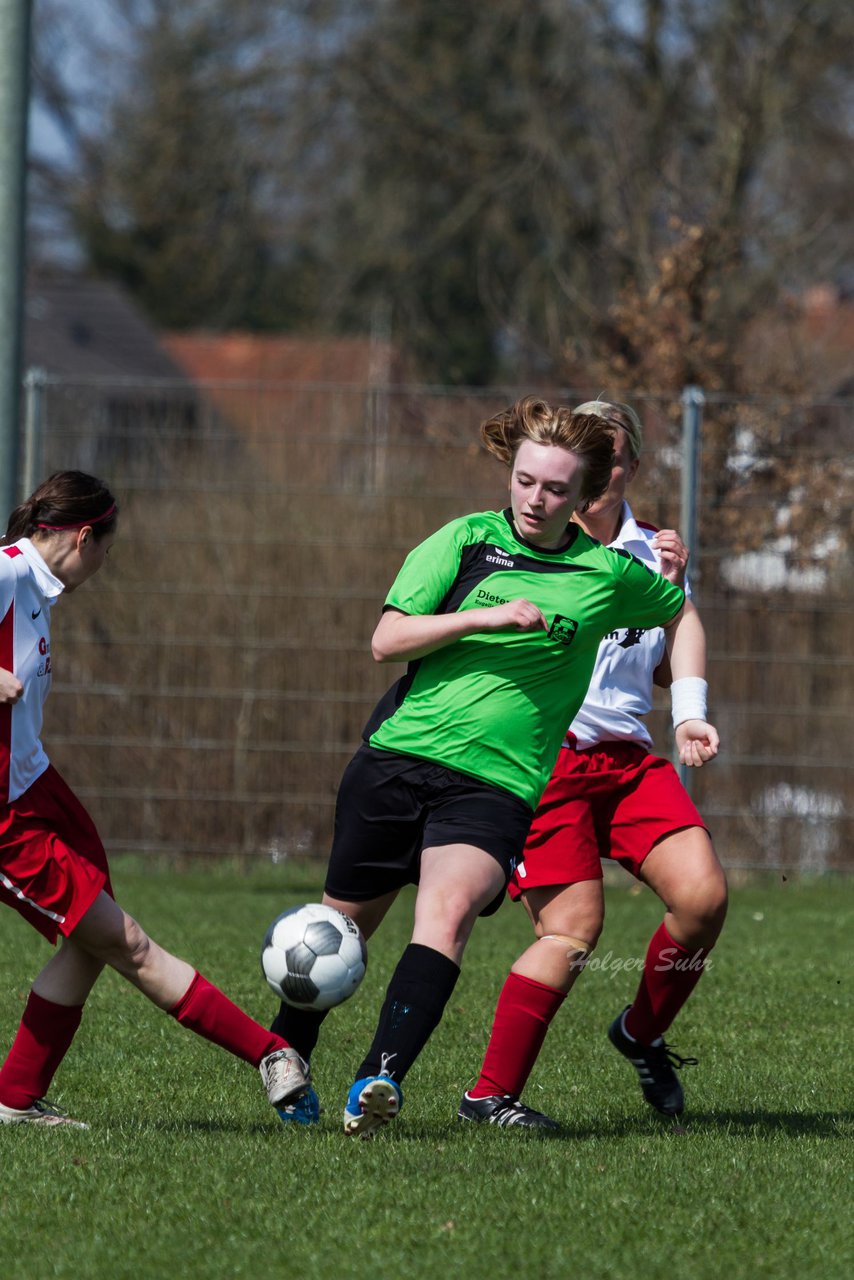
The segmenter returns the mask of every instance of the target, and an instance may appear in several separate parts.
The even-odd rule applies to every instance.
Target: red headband
[[[78,529],[100,523],[106,520],[116,512],[116,505],[114,502],[106,511],[99,516],[82,520],[69,524],[55,525],[43,523],[38,523],[37,528],[52,531],[62,531]]]

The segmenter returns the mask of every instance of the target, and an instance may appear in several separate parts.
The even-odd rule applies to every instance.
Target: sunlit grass
[[[5,1280],[263,1276],[334,1277],[650,1277],[843,1277],[854,1263],[850,1222],[850,1067],[843,1048],[851,1013],[850,921],[854,882],[838,879],[808,884],[767,880],[734,890],[729,921],[712,966],[668,1038],[701,1063],[683,1074],[689,1105],[682,1133],[643,1104],[632,1069],[607,1045],[604,1028],[631,996],[635,978],[617,963],[641,956],[661,911],[651,895],[609,890],[607,927],[597,957],[552,1029],[525,1096],[565,1126],[558,1138],[469,1126],[454,1119],[460,1092],[477,1074],[498,988],[528,932],[521,910],[506,905],[496,918],[479,923],[446,1018],[406,1081],[406,1104],[399,1120],[373,1142],[346,1141],[339,1130],[344,1096],[371,1034],[386,980],[408,936],[411,900],[407,894],[372,943],[368,974],[359,994],[328,1018],[313,1065],[325,1112],[317,1129],[285,1130],[267,1105],[256,1072],[180,1029],[110,973],[100,981],[52,1094],[93,1126],[88,1132],[0,1129],[2,1163],[0,1273]],[[241,877],[221,870],[147,873],[132,860],[115,867],[116,894],[160,942],[183,954],[257,1018],[269,1022],[275,1004],[258,971],[258,948],[268,921],[286,906],[319,897],[320,881],[310,868],[272,869]],[[37,935],[7,910],[0,939],[3,1045],[10,1043],[30,982],[49,952]]]

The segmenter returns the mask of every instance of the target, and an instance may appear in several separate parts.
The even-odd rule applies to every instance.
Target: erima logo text
[[[500,547],[494,545],[493,550],[494,554],[487,554],[485,557],[486,562],[494,564],[507,568],[513,568],[515,563],[513,559]]]

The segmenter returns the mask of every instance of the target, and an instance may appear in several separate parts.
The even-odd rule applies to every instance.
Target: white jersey
[[[600,643],[593,673],[585,700],[570,727],[574,740],[568,739],[564,745],[586,748],[603,741],[630,741],[652,748],[652,738],[642,718],[652,709],[653,674],[665,655],[665,636],[662,628],[648,629],[622,628],[610,633]],[[635,520],[628,503],[623,502],[621,529],[609,546],[630,552],[655,572],[661,573],[660,557],[651,544],[657,531],[655,527]],[[690,588],[686,581],[686,595],[690,596]]]
[[[50,609],[63,590],[63,584],[52,573],[30,540],[24,538],[8,546],[0,547],[0,667],[13,672],[23,686],[23,695],[15,705],[0,705],[0,802],[8,803],[21,796],[47,768],[49,762],[40,740],[43,716],[43,705],[51,684],[50,633]]]

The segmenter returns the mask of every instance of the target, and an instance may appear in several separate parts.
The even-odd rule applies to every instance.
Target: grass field
[[[499,984],[528,933],[521,909],[509,907],[477,927],[446,1018],[407,1080],[402,1117],[370,1143],[345,1140],[339,1129],[344,1096],[371,1033],[387,977],[408,937],[410,898],[401,900],[372,944],[368,975],[356,996],[327,1020],[313,1067],[326,1114],[316,1130],[285,1130],[267,1104],[256,1072],[182,1030],[108,972],[95,990],[72,1052],[55,1080],[53,1098],[92,1123],[90,1132],[0,1129],[0,1275],[5,1280],[157,1280],[161,1277],[457,1277],[639,1278],[846,1277],[854,1273],[851,1215],[851,928],[854,880],[784,881],[780,877],[737,888],[715,961],[669,1036],[676,1048],[701,1060],[682,1074],[688,1097],[685,1132],[678,1133],[643,1103],[632,1069],[607,1045],[604,1028],[631,996],[636,979],[618,965],[636,961],[661,914],[656,899],[618,887],[609,890],[607,927],[592,966],[555,1023],[525,1098],[566,1126],[559,1138],[465,1126],[454,1119],[460,1091],[477,1073]],[[275,1005],[258,972],[258,945],[269,920],[288,905],[319,898],[320,882],[309,868],[152,874],[130,859],[113,868],[117,895],[159,941],[184,955],[266,1024]],[[30,982],[49,953],[43,941],[8,910],[0,930],[1,1045],[11,1041]]]

